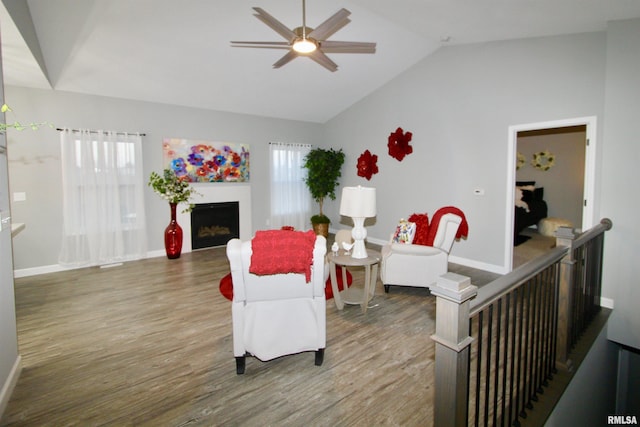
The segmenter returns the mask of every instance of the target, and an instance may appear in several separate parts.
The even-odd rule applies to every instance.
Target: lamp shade
[[[358,186],[356,187],[343,187],[339,213],[344,216],[365,218],[376,216],[376,188]]]

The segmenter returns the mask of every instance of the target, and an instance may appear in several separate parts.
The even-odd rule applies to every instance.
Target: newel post
[[[455,273],[446,273],[438,278],[437,284],[431,288],[431,293],[437,297],[436,304],[436,333],[431,337],[435,342],[435,386],[434,423],[435,427],[448,426],[466,426],[468,415],[468,377],[470,346],[473,339],[469,334],[469,323],[470,301],[477,293],[477,287],[472,285],[469,278]]]
[[[573,228],[563,227],[559,227],[556,232],[556,246],[563,246],[569,248],[567,254],[560,262],[558,299],[557,349],[556,359],[558,363],[568,370],[571,370],[572,364],[569,355],[571,348],[571,334],[573,311],[575,271],[575,267],[576,261],[574,257],[573,242],[576,238]]]

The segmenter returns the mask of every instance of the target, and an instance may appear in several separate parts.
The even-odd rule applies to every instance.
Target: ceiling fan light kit
[[[305,0],[303,0],[303,25],[292,30],[287,27],[271,15],[259,7],[253,7],[256,17],[283,37],[287,42],[243,41],[231,41],[232,47],[243,47],[281,49],[290,50],[272,66],[275,68],[279,68],[299,56],[307,56],[330,71],[335,72],[338,68],[337,64],[328,57],[325,53],[359,53],[374,54],[376,49],[376,43],[364,42],[328,41],[327,39],[350,22],[348,18],[350,12],[344,8],[337,12],[314,29],[306,26],[306,9]]]
[[[299,36],[294,40],[292,45],[292,49],[299,53],[303,54],[307,54],[315,51],[318,47],[318,42],[314,39],[307,37],[307,31],[312,33],[313,29],[312,28],[304,27],[297,27],[292,31]]]

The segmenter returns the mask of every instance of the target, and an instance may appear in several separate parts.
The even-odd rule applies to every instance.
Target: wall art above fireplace
[[[171,168],[180,177],[184,177],[190,182],[248,182],[250,176],[249,167],[250,163],[249,144],[222,142],[216,142],[175,138],[164,138],[163,143],[164,160],[166,167]]]

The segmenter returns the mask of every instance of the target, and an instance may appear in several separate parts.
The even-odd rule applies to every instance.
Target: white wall
[[[18,344],[15,311],[11,229],[4,224],[0,233],[0,418],[4,410],[20,372],[20,358],[18,352]],[[0,153],[0,211],[4,212],[1,218],[6,218],[6,212],[10,211],[8,176],[8,168],[7,157],[4,153]],[[2,83],[2,65],[0,60],[0,106],[4,101],[4,89]],[[0,146],[4,152],[6,145],[5,134],[0,134]]]
[[[605,262],[603,274],[603,295],[615,300],[615,309],[609,322],[608,338],[640,350],[640,311],[638,307],[640,300],[640,264],[637,257],[640,252],[640,228],[638,218],[640,202],[635,196],[634,185],[639,179],[640,151],[638,120],[640,116],[640,25],[640,20],[614,22],[609,26],[607,34],[606,105],[602,162],[602,215],[613,219],[613,229],[607,233],[605,240]]]
[[[267,228],[266,222],[269,217],[268,146],[269,141],[294,142],[320,144],[321,124],[274,119],[127,100],[7,86],[5,97],[20,121],[48,121],[59,127],[98,129],[147,133],[143,139],[144,169],[146,178],[153,171],[159,171],[163,168],[162,157],[162,139],[168,137],[176,137],[215,141],[224,141],[250,144],[251,156],[250,164],[252,197],[252,223],[254,229]],[[57,265],[61,238],[62,208],[59,132],[53,129],[43,128],[37,131],[8,131],[11,192],[26,192],[26,202],[12,202],[15,220],[26,223],[26,228],[14,242],[15,268],[20,271],[38,272]],[[150,251],[163,251],[163,231],[169,220],[169,210],[166,203],[146,187],[145,196],[148,230],[148,249]]]
[[[604,85],[605,33],[585,34],[449,47],[441,49],[327,123],[325,139],[333,146],[346,148],[344,185],[368,185],[378,188],[378,213],[375,224],[368,228],[368,236],[386,240],[399,219],[415,212],[433,213],[440,206],[455,205],[465,212],[469,225],[469,240],[454,243],[452,254],[455,261],[497,270],[504,267],[507,175],[508,127],[512,125],[594,116],[602,120]],[[387,155],[387,136],[398,127],[413,132],[413,153],[400,162]],[[369,181],[356,175],[356,158],[367,149],[379,156],[379,173]],[[328,204],[327,212],[332,218],[337,218],[337,203]],[[485,196],[474,196],[475,188],[485,189]]]

